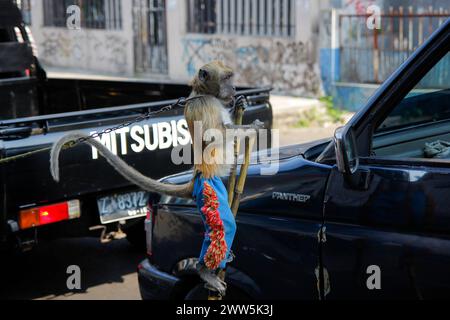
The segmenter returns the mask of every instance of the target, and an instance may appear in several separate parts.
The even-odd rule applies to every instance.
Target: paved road
[[[139,251],[130,245],[126,240],[114,242],[107,245],[100,244],[98,239],[92,238],[80,239],[59,240],[40,244],[33,252],[12,257],[6,261],[3,256],[0,263],[0,299],[33,299],[56,300],[136,300],[140,299],[137,280],[136,270],[138,263],[144,258],[144,253]],[[78,292],[72,292],[67,289],[66,282],[68,276],[66,272],[69,265],[78,265],[81,269],[81,280],[82,290]]]
[[[307,128],[298,128],[294,126],[304,115],[303,113],[307,110],[321,108],[321,103],[316,99],[272,95],[271,100],[274,116],[274,129],[280,129],[280,147],[285,146],[298,144],[333,137],[335,130],[342,124],[334,124],[330,123],[324,126],[314,126]]]

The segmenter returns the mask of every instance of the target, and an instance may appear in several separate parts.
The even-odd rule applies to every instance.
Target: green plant
[[[323,115],[321,115],[319,111],[315,108],[311,109],[303,112],[302,115],[301,119],[297,122],[296,127],[304,128],[309,127],[313,124],[322,124],[323,122]]]
[[[305,118],[303,118],[299,120],[295,126],[296,127],[302,128],[306,128],[311,126],[311,122],[307,119]]]
[[[315,107],[301,112],[300,119],[295,123],[294,127],[301,128],[306,128],[314,126],[323,126],[330,123],[337,124],[342,123],[345,119],[346,112],[340,109],[334,107],[333,97],[328,96],[318,99],[321,103],[321,107]]]
[[[342,122],[345,112],[342,110],[334,107],[334,104],[333,97],[329,96],[327,96],[319,99],[320,102],[322,102],[326,109],[327,116],[328,115],[333,123],[337,123]]]

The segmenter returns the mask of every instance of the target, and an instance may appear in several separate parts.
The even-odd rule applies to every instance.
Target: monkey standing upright
[[[184,185],[173,185],[160,182],[143,175],[128,165],[120,158],[112,153],[102,144],[96,140],[90,139],[85,142],[97,149],[100,154],[125,178],[146,191],[185,198],[194,198],[201,215],[206,231],[198,266],[199,275],[206,283],[208,288],[215,290],[224,295],[226,288],[226,283],[217,276],[217,271],[225,269],[232,256],[231,250],[236,231],[236,223],[228,203],[227,191],[220,177],[228,173],[228,167],[223,160],[224,150],[219,147],[208,149],[213,161],[202,161],[194,166],[194,174],[192,180]],[[185,115],[191,136],[195,136],[196,123],[201,123],[202,130],[201,136],[210,129],[220,130],[224,133],[226,128],[232,128],[231,116],[224,106],[233,101],[236,92],[233,82],[233,71],[222,63],[217,60],[202,67],[191,83],[192,89],[191,98],[198,97],[189,101],[185,108]],[[55,181],[59,182],[59,155],[64,146],[68,143],[88,136],[82,133],[70,133],[56,142],[51,151],[50,167],[52,175]],[[202,143],[201,150],[205,151],[212,144]]]

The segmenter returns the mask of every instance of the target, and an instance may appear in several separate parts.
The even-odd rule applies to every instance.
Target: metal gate
[[[133,0],[133,16],[135,64],[135,72],[140,73],[167,74],[168,70],[166,21],[165,0]]]

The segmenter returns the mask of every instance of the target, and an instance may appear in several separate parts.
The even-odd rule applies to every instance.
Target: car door
[[[450,278],[446,275],[450,267],[450,149],[446,149],[447,142],[450,147],[450,86],[449,19],[438,32],[403,65],[382,87],[363,110],[355,116],[345,128],[336,133],[336,154],[337,164],[332,171],[327,189],[324,211],[326,238],[322,251],[325,282],[329,282],[327,299],[357,298],[412,299],[446,298],[450,295]]]

